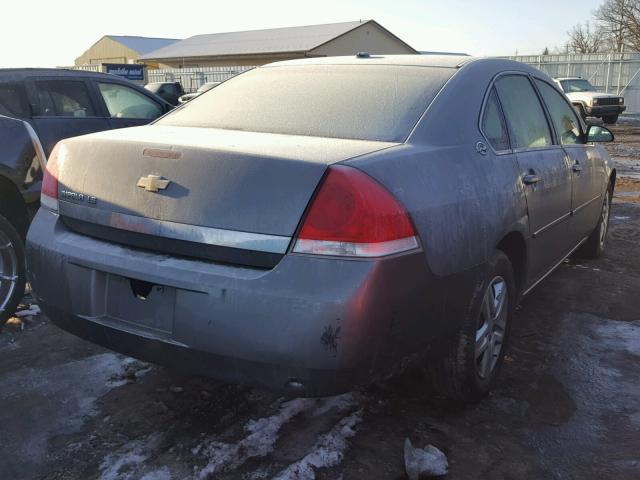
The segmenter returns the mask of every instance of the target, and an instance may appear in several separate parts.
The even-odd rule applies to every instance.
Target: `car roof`
[[[466,70],[472,66],[482,69],[487,68],[497,71],[512,71],[535,75],[538,77],[549,78],[545,73],[525,63],[504,58],[494,57],[475,57],[463,55],[433,55],[429,54],[399,55],[378,55],[358,54],[350,56],[328,57],[320,57],[283,61],[268,64],[257,68],[269,68],[285,66],[324,65],[377,65],[400,66],[445,68]]]
[[[97,72],[85,70],[79,70],[56,68],[0,68],[0,79],[5,78],[3,79],[9,78],[13,80],[22,80],[26,78],[34,76],[61,77],[90,77],[116,79],[129,83],[127,80],[115,75],[101,72]]]
[[[554,80],[562,81],[565,80],[585,80],[585,79],[581,77],[577,77],[573,76],[575,77],[554,77]]]
[[[306,65],[358,65],[362,64],[377,65],[421,66],[428,67],[457,68],[467,63],[478,59],[475,57],[456,55],[378,55],[365,53],[361,53],[356,55],[331,57],[318,57],[294,60],[282,61],[268,64],[263,67],[272,67]]]

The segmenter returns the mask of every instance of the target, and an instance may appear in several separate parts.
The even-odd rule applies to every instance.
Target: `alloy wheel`
[[[603,248],[608,228],[609,218],[610,203],[609,198],[609,193],[608,189],[605,193],[605,197],[601,215],[599,238],[600,246]]]
[[[506,281],[501,276],[496,276],[491,280],[483,298],[482,308],[476,332],[475,351],[475,357],[477,373],[483,379],[489,377],[495,368],[501,353],[506,329],[508,310],[508,294]]]
[[[0,230],[0,313],[5,311],[12,297],[18,282],[18,259],[13,244],[4,233]]]

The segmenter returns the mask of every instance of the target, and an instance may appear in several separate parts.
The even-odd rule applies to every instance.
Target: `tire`
[[[507,256],[502,251],[496,251],[488,263],[488,270],[483,287],[479,311],[475,311],[465,319],[461,328],[457,334],[450,350],[444,357],[431,362],[427,366],[428,379],[435,393],[460,403],[471,403],[479,401],[492,390],[496,383],[503,361],[509,337],[513,314],[518,297],[512,264]],[[491,315],[491,301],[500,303],[494,320],[486,321]],[[482,354],[482,345],[489,345]],[[489,340],[483,343],[481,339]]]
[[[605,115],[607,116],[603,116],[602,119],[605,124],[614,124],[616,123],[618,119],[618,115]]]
[[[0,214],[0,329],[15,312],[18,305],[24,294],[26,282],[26,273],[24,243],[21,237],[11,223],[4,217]]]
[[[584,244],[577,252],[578,256],[589,258],[596,258],[601,256],[605,250],[606,237],[608,230],[610,213],[611,199],[611,188],[607,188],[601,211],[597,225]]]

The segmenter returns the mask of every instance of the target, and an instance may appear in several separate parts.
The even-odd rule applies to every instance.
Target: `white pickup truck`
[[[624,98],[619,95],[597,92],[588,80],[578,77],[566,77],[562,78],[553,78],[558,86],[567,96],[581,116],[586,119],[587,116],[602,118],[603,122],[607,124],[615,124],[620,114],[625,111]]]

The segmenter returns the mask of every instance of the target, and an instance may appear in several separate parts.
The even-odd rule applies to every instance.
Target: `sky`
[[[567,32],[574,24],[588,20],[592,11],[604,0],[474,0],[359,0],[349,1],[329,0],[315,1],[293,0],[235,0],[222,2],[194,0],[185,2],[118,0],[20,0],[11,2],[11,10],[3,18],[0,34],[0,67],[48,67],[73,65],[74,60],[104,35],[131,35],[173,38],[185,38],[198,34],[374,19],[417,50],[460,52],[481,56],[541,53],[545,47],[560,47],[566,42]]]

